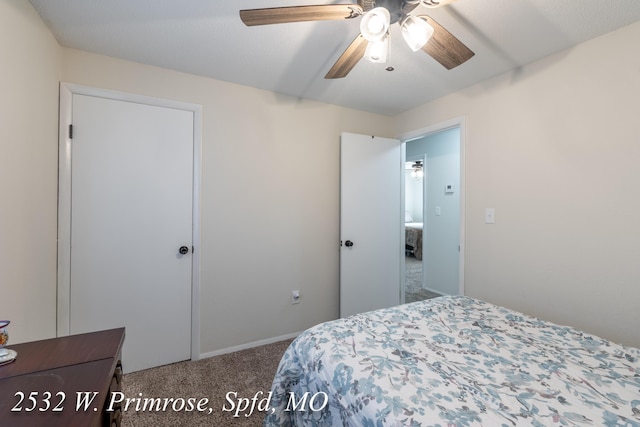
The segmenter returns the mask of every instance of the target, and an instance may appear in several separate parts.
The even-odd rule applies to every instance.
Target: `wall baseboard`
[[[441,296],[444,296],[449,295],[451,294],[444,293],[440,290],[437,290],[429,287],[423,287],[421,288],[430,292],[435,293]]]
[[[274,343],[276,342],[294,338],[301,334],[303,331],[293,333],[279,336],[252,342],[236,346],[234,346],[210,352],[200,354],[199,359],[203,359],[248,349]]]

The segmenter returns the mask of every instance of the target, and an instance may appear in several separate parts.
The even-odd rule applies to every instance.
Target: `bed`
[[[570,327],[560,326],[478,300],[462,296],[445,296],[433,299],[357,315],[318,325],[297,336],[283,356],[273,382],[270,405],[264,420],[264,426],[439,426],[443,427],[500,426],[640,426],[640,350],[621,346]]]
[[[423,223],[415,222],[405,222],[405,244],[407,252],[411,252],[417,260],[422,260],[422,247]]]

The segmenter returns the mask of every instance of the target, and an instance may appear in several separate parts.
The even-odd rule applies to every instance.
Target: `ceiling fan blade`
[[[283,23],[310,21],[350,19],[362,15],[363,11],[362,7],[357,4],[321,5],[297,6],[241,10],[240,11],[241,20],[248,26],[263,25]]]
[[[465,62],[476,54],[443,27],[430,17],[425,15],[418,16],[425,20],[434,28],[434,32],[432,36],[422,49],[424,51],[449,70],[458,66]]]
[[[360,33],[347,48],[325,76],[325,79],[333,79],[345,77],[353,68],[358,62],[364,56],[368,42]]]

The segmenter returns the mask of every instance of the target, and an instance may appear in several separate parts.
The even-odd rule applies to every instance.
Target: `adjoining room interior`
[[[423,226],[423,221],[424,167],[423,160],[405,162],[405,215],[404,219],[405,237],[405,302],[408,303],[435,297],[440,295],[423,288]]]
[[[462,194],[460,175],[460,126],[454,126],[406,142],[405,185],[405,238],[406,248],[405,267],[406,277],[405,302],[431,298],[441,295],[454,295],[463,293],[459,275],[461,261],[460,252],[460,242],[461,228],[464,221],[460,210]]]

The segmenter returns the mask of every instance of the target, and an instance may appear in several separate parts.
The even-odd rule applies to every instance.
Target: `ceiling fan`
[[[352,19],[362,17],[360,24],[360,33],[346,49],[326,75],[326,79],[344,78],[363,57],[374,62],[385,62],[388,50],[389,34],[388,29],[391,24],[399,23],[404,39],[413,51],[422,50],[449,70],[469,60],[475,53],[428,15],[411,16],[411,12],[420,5],[432,8],[446,5],[456,0],[357,0],[358,4],[335,4],[281,7],[241,10],[240,17],[245,25],[250,26],[309,21]]]

